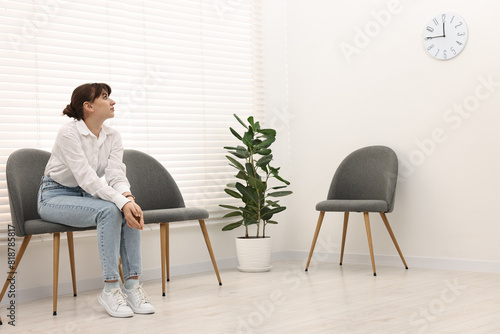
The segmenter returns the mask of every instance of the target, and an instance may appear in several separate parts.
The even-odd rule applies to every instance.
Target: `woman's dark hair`
[[[92,103],[101,95],[103,91],[107,91],[108,97],[111,93],[111,89],[110,86],[104,83],[88,83],[79,86],[73,91],[71,99],[71,103],[67,105],[65,109],[63,110],[63,114],[69,117],[74,118],[78,120],[82,120],[84,115],[83,106],[84,102],[88,102]]]

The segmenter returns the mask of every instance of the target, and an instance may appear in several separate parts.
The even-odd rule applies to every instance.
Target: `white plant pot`
[[[236,246],[237,256],[239,264],[238,269],[243,272],[262,272],[269,271],[273,267],[270,265],[271,259],[271,240],[270,236],[265,238],[236,238]]]

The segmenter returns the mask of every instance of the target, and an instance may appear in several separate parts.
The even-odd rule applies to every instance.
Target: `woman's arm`
[[[129,191],[129,187],[123,187],[121,191],[116,190],[99,177],[90,164],[84,151],[79,136],[71,131],[67,131],[58,136],[57,141],[57,146],[60,153],[60,158],[73,175],[78,185],[87,192],[96,197],[113,202],[121,209],[130,200],[122,195],[122,192]]]

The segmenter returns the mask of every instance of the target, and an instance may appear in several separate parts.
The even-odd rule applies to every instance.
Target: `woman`
[[[107,84],[97,83],[79,85],[73,92],[70,103],[62,113],[75,120],[62,126],[59,132],[43,177],[38,197],[38,211],[43,220],[78,227],[97,226],[98,245],[104,283],[104,288],[98,299],[109,314],[115,317],[129,317],[137,313],[154,313],[155,309],[149,302],[138,278],[141,272],[140,232],[143,228],[144,222],[141,208],[130,191],[130,186],[125,173],[125,166],[122,161],[123,149],[120,134],[104,124],[105,120],[114,117],[114,101],[110,99],[111,89]],[[121,257],[124,278],[123,293],[119,283],[119,261]],[[106,181],[100,178],[104,176]]]

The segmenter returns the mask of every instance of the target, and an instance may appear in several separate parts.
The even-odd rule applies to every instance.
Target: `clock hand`
[[[445,37],[445,24],[443,21],[443,37]]]
[[[425,37],[426,40],[437,38],[440,38],[445,37],[444,34],[443,36],[439,36]]]

